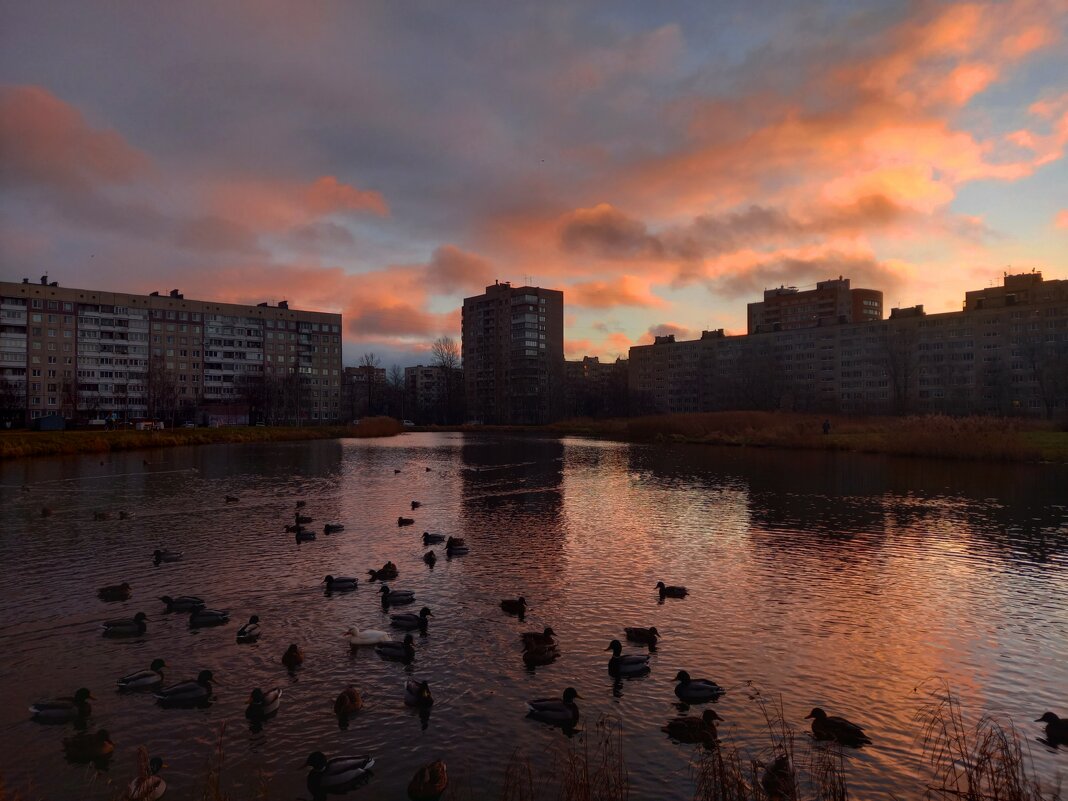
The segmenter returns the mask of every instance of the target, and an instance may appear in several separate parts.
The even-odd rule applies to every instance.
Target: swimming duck
[[[381,569],[376,570],[372,569],[368,571],[371,581],[384,581],[396,579],[399,574],[396,565],[391,561],[387,561]]]
[[[447,557],[451,557],[465,555],[469,553],[470,549],[467,545],[463,544],[463,540],[457,539],[453,542],[447,543],[445,549]]]
[[[649,654],[635,655],[622,655],[622,645],[619,640],[612,640],[606,651],[612,651],[613,655],[610,659],[608,665],[609,673],[614,676],[631,676],[640,674],[650,671],[648,663],[650,658]]]
[[[236,637],[238,643],[251,643],[257,641],[261,633],[258,615],[252,615],[246,624],[241,627],[238,631]]]
[[[333,757],[328,760],[322,752],[317,751],[309,755],[305,764],[310,770],[307,779],[307,787],[314,797],[319,798],[326,792],[339,789],[353,783],[365,775],[376,763],[370,755]]]
[[[449,536],[446,540],[446,547],[449,548],[465,546],[466,544],[465,539],[459,537]]]
[[[423,556],[423,560],[428,566],[432,568],[436,564],[437,558],[435,552],[432,550],[426,552]]]
[[[427,707],[433,705],[433,698],[427,681],[407,680],[405,686],[404,703],[409,706]]]
[[[437,760],[418,769],[414,775],[408,786],[408,794],[410,801],[437,801],[447,788],[448,784],[448,779],[445,762]]]
[[[294,670],[302,665],[304,661],[304,654],[297,644],[293,643],[288,648],[281,660],[283,665],[285,665],[290,671]]]
[[[380,642],[375,647],[376,653],[383,659],[398,661],[411,661],[415,655],[414,641],[411,634],[407,634],[402,642],[388,641]]]
[[[370,645],[375,645],[379,643],[391,641],[390,635],[384,631],[374,630],[361,630],[354,626],[348,629],[344,634],[353,648]]]
[[[394,469],[393,474],[394,472],[394,475],[400,474],[402,471],[399,469]]]
[[[297,500],[295,503],[295,508],[298,509],[303,508],[307,505],[305,500]]]
[[[239,498],[235,496],[229,495],[225,495],[225,503],[235,503],[239,502]]]
[[[162,671],[167,665],[163,659],[154,659],[148,669],[135,672],[122,677],[116,683],[120,690],[143,690],[154,689],[163,683],[164,677]]]
[[[650,628],[632,627],[625,627],[626,638],[634,642],[644,643],[655,647],[660,637],[659,633],[655,626]]]
[[[260,688],[256,688],[251,693],[248,700],[248,705],[245,712],[245,717],[252,721],[264,721],[278,712],[282,691],[279,687],[264,692]]]
[[[166,606],[166,612],[192,612],[202,608],[206,605],[204,599],[194,596],[183,596],[173,597],[166,595],[159,598]]]
[[[691,716],[673,718],[661,730],[677,741],[689,744],[714,742],[717,735],[715,721],[722,720],[714,710],[705,710],[701,717]]]
[[[794,774],[787,754],[782,754],[766,769],[761,779],[761,786],[768,797],[769,801],[788,801],[796,797]]]
[[[702,679],[692,679],[687,671],[681,670],[676,674],[675,681],[680,683],[675,686],[675,694],[680,700],[690,703],[700,703],[714,699],[726,692],[713,681]]]
[[[428,617],[433,615],[430,608],[425,606],[420,609],[419,614],[411,613],[407,613],[392,615],[390,617],[391,625],[397,628],[408,630],[420,629],[422,631],[426,631],[428,624]]]
[[[284,529],[286,533],[296,533],[304,531],[303,527],[298,524],[294,523],[285,525]]]
[[[401,515],[398,519],[398,526],[401,527],[410,525],[414,524],[415,520],[411,518],[406,518]]]
[[[411,509],[414,510],[418,508],[422,505],[421,502],[413,500],[412,502],[411,500]]]
[[[315,532],[299,527],[295,534],[295,540],[297,543],[315,541],[317,537]]]
[[[341,576],[335,577],[331,575],[326,575],[322,583],[326,584],[327,591],[347,591],[356,590],[358,581],[355,577],[347,577]]]
[[[195,680],[184,681],[159,690],[155,696],[160,705],[172,707],[196,705],[207,701],[212,697],[214,677],[211,670],[202,670]]]
[[[516,599],[505,599],[500,602],[500,608],[507,613],[523,616],[527,608],[526,602],[524,597],[521,596]]]
[[[833,740],[845,745],[858,748],[872,742],[864,733],[862,728],[841,717],[835,716],[828,716],[825,711],[817,707],[810,712],[805,719],[812,719],[812,732],[816,739],[823,740]]]
[[[295,521],[297,525],[301,525],[310,524],[313,522],[313,518],[310,516],[298,514],[295,517]]]
[[[579,710],[574,700],[581,697],[573,687],[567,687],[564,692],[561,699],[540,699],[528,701],[528,716],[547,723],[566,726],[573,725],[579,719]]]
[[[1068,745],[1068,719],[1059,718],[1055,713],[1047,712],[1034,722],[1042,722],[1046,723],[1045,732],[1047,742],[1054,746],[1061,745]]]
[[[665,597],[680,598],[684,598],[688,593],[687,587],[681,586],[666,586],[663,581],[658,581],[655,588],[659,591],[659,595],[662,601]]]
[[[546,627],[542,632],[525,632],[520,635],[525,650],[538,647],[556,646],[555,631],[550,627]]]
[[[391,590],[388,585],[383,584],[380,589],[381,598],[384,606],[409,603],[414,601],[415,595],[414,591],[404,590]]]
[[[107,730],[101,729],[94,733],[83,732],[64,739],[63,744],[65,754],[67,759],[72,762],[79,763],[102,762],[110,759],[115,749]]]
[[[341,532],[345,529],[345,525],[338,523],[328,523],[324,525],[324,534],[329,535],[335,533]]]
[[[335,714],[339,717],[347,717],[358,712],[362,709],[363,703],[362,697],[359,693],[353,686],[349,686],[338,695],[333,707]]]
[[[131,594],[131,587],[129,583],[123,582],[122,584],[105,586],[98,590],[98,597],[103,601],[110,602],[123,601],[128,600]]]
[[[64,697],[35,703],[29,707],[33,719],[39,722],[50,723],[63,723],[72,721],[83,720],[91,715],[91,706],[88,701],[95,699],[87,688],[79,688],[72,697]]]
[[[424,546],[444,542],[446,539],[445,535],[441,534],[432,534],[428,532],[423,532],[423,542]]]
[[[199,609],[192,612],[189,619],[189,628],[197,628],[221,625],[229,622],[229,612],[224,610],[204,609]]]
[[[164,549],[158,549],[153,552],[153,560],[155,564],[176,562],[182,559],[183,553],[179,551],[172,551]]]
[[[155,801],[163,796],[166,791],[166,781],[158,773],[166,766],[161,758],[153,757],[149,762],[149,774],[142,778],[135,778],[130,783],[127,798],[131,801]]]
[[[148,618],[144,612],[138,612],[133,618],[127,619],[117,619],[104,622],[101,627],[103,630],[103,636],[110,637],[137,636],[145,633],[147,629],[146,622]]]

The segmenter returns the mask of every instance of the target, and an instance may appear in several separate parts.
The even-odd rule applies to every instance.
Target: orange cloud
[[[1057,228],[1068,229],[1068,209],[1060,211],[1055,217],[1054,223]]]
[[[381,216],[389,214],[385,200],[378,192],[360,189],[340,182],[333,176],[324,176],[306,184],[292,182],[220,178],[209,181],[206,204],[212,215],[261,232],[282,231],[333,215],[366,213]]]
[[[571,305],[593,308],[608,308],[618,306],[633,306],[651,308],[661,307],[665,305],[664,301],[651,293],[648,283],[635,276],[623,275],[616,279],[605,281],[592,281],[573,284],[565,287],[565,302]]]

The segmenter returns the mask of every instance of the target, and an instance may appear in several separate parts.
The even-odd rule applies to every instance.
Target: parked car
[[[402,421],[402,425],[405,427],[414,427],[415,425],[416,424],[412,421],[406,419]]]
[[[196,423],[191,421],[189,421],[182,424],[183,429],[184,428],[196,428]]]

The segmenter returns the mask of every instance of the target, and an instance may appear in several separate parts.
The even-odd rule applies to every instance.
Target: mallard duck
[[[700,703],[714,699],[726,692],[713,681],[702,679],[692,679],[687,671],[682,670],[677,673],[674,681],[679,682],[675,688],[675,694],[680,700],[690,703]]]
[[[317,751],[309,755],[305,764],[310,770],[307,779],[307,788],[317,798],[327,791],[344,787],[360,779],[374,766],[375,762],[371,755],[333,757],[328,760],[322,752]]]
[[[167,666],[163,659],[154,659],[148,669],[135,672],[122,677],[116,683],[120,690],[145,690],[154,689],[163,683],[164,678],[162,670]]]
[[[214,677],[212,671],[202,669],[195,680],[184,681],[159,690],[155,697],[162,706],[181,706],[194,705],[206,702],[212,697]]]
[[[706,743],[715,741],[717,734],[715,721],[722,720],[714,710],[705,710],[701,717],[691,716],[673,718],[661,730],[677,741],[690,744],[697,743]]]
[[[183,553],[179,551],[172,551],[164,549],[158,549],[153,552],[153,559],[156,564],[176,562],[182,559]]]
[[[864,733],[862,728],[841,717],[835,716],[828,716],[825,711],[817,707],[812,710],[805,719],[812,719],[811,729],[816,739],[823,740],[833,740],[845,745],[858,748],[872,742]]]
[[[388,585],[383,584],[380,589],[381,596],[383,605],[397,605],[409,603],[414,601],[415,595],[414,591],[404,590],[391,590]]]
[[[329,535],[335,533],[341,532],[345,529],[345,525],[338,523],[328,523],[324,525],[324,534]]]
[[[645,628],[637,627],[627,627],[625,630],[626,638],[631,641],[648,644],[654,647],[660,638],[658,630],[654,627]]]
[[[1051,745],[1068,745],[1068,719],[1063,719],[1051,712],[1047,712],[1034,722],[1044,722],[1046,725],[1045,729],[1046,739]]]
[[[550,627],[546,627],[542,632],[525,632],[520,635],[525,650],[538,647],[556,646],[555,631]]]
[[[435,551],[431,550],[426,552],[423,556],[423,560],[428,566],[432,568],[436,564],[437,558]]]
[[[415,654],[414,640],[411,634],[407,634],[402,642],[388,641],[378,643],[375,647],[376,653],[383,659],[398,661],[410,661],[414,658]]]
[[[423,532],[423,542],[424,546],[445,542],[446,538],[444,534],[434,534],[427,532]]]
[[[561,699],[540,699],[528,701],[528,716],[544,722],[559,725],[573,725],[579,719],[579,711],[574,699],[582,698],[573,687],[567,687],[564,692]]]
[[[352,648],[363,646],[375,645],[379,643],[391,641],[390,635],[384,631],[376,630],[361,630],[354,626],[348,629],[344,634]]]
[[[402,527],[414,524],[415,520],[411,518],[406,518],[401,515],[398,519],[398,526]]]
[[[282,691],[279,687],[265,692],[258,687],[250,693],[244,717],[252,721],[262,721],[276,714],[279,708]]]
[[[411,509],[414,510],[418,508],[422,505],[421,502],[413,500],[412,502],[411,500]]]
[[[355,714],[361,710],[363,705],[363,701],[361,695],[353,686],[349,686],[338,695],[333,708],[336,715],[340,717],[346,717]]]
[[[527,609],[525,598],[521,596],[515,599],[505,599],[500,602],[500,608],[508,614],[524,615]]]
[[[172,597],[168,595],[164,595],[159,598],[166,605],[166,612],[170,613],[175,612],[191,612],[203,608],[206,604],[202,598],[194,596],[184,596]]]
[[[410,801],[437,801],[447,788],[448,784],[448,779],[445,762],[437,760],[418,769],[413,776],[408,786],[408,794]]]
[[[236,503],[240,500],[238,497],[230,495],[225,495],[225,503]]]
[[[349,591],[357,589],[358,578],[352,577],[326,575],[323,581],[326,585],[326,589],[331,592],[338,591]]]
[[[464,538],[449,536],[446,541],[446,547],[449,548],[465,546],[466,542]]]
[[[131,801],[155,801],[163,796],[166,791],[166,781],[158,774],[166,765],[160,757],[153,757],[149,762],[148,768],[149,772],[147,776],[133,779],[130,783],[127,798]]]
[[[648,663],[650,658],[649,654],[634,655],[636,654],[622,655],[622,645],[619,640],[612,640],[606,651],[611,651],[614,655],[609,659],[608,668],[610,674],[616,676],[631,676],[640,674],[650,671]]]
[[[101,626],[104,636],[109,637],[138,636],[145,633],[147,629],[146,622],[148,618],[144,612],[138,612],[133,618],[125,619],[115,619],[104,622]]]
[[[433,705],[433,698],[427,681],[408,680],[405,684],[404,703],[409,706],[427,707]]]
[[[371,581],[386,581],[396,579],[399,574],[396,565],[389,560],[378,570],[372,569],[367,571]]]
[[[281,660],[283,665],[285,665],[290,671],[294,670],[302,665],[304,661],[304,654],[297,644],[293,643],[288,647]]]
[[[470,549],[467,545],[461,544],[447,544],[445,549],[447,558],[469,554]]]
[[[35,721],[47,723],[62,723],[87,719],[91,714],[91,706],[89,701],[96,700],[88,689],[83,687],[77,690],[73,696],[38,702],[28,707]]]
[[[766,768],[761,779],[761,786],[768,797],[769,801],[793,801],[796,797],[796,790],[793,770],[790,764],[789,758],[785,753],[776,758],[774,762]]]
[[[432,616],[431,608],[423,606],[420,610],[418,614],[410,613],[391,615],[390,618],[391,625],[397,628],[408,630],[418,629],[425,631],[428,625],[428,617]]]
[[[663,581],[658,581],[655,588],[659,591],[659,595],[662,600],[667,597],[678,598],[684,598],[688,593],[687,587],[681,586],[666,586]]]
[[[559,657],[559,648],[554,644],[551,645],[541,645],[525,648],[522,655],[524,663],[528,668],[549,665]]]
[[[300,533],[306,530],[300,525],[295,523],[285,525],[284,529],[286,533]]]
[[[229,612],[224,610],[200,609],[192,612],[189,619],[189,628],[197,628],[221,625],[229,622]]]
[[[79,763],[101,762],[110,759],[114,751],[114,745],[107,731],[101,729],[94,733],[83,732],[64,739],[63,744],[65,754],[67,759],[72,762]]]
[[[295,534],[295,539],[296,543],[315,541],[317,537],[316,533],[307,529],[299,528]]]
[[[252,615],[246,624],[239,629],[236,635],[236,639],[238,643],[250,643],[255,642],[260,637],[261,631],[259,623],[260,621],[258,615]]]
[[[297,525],[303,525],[310,524],[314,522],[312,517],[306,515],[296,514],[295,521]]]
[[[115,602],[128,600],[131,594],[131,585],[124,581],[122,584],[105,586],[98,590],[98,597],[102,600],[108,602]]]

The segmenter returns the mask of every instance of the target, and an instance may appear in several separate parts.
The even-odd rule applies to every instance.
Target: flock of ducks
[[[148,667],[117,679],[116,686],[123,692],[152,692],[161,707],[196,707],[212,702],[214,677],[211,670],[201,670],[196,678],[164,686],[167,661],[156,658]],[[426,605],[417,612],[390,614],[390,627],[407,632],[399,642],[385,631],[350,628],[343,634],[352,649],[372,647],[383,660],[411,663],[417,655],[412,631],[427,632],[433,612]],[[376,762],[371,755],[329,757],[316,750],[306,760],[308,788],[316,798],[360,785]],[[72,723],[84,730],[92,712],[90,701],[96,700],[88,688],[79,688],[72,696],[34,703],[30,708],[33,719],[42,723]],[[528,700],[527,716],[572,733],[581,716],[576,700],[583,698],[574,687],[566,687],[560,697]],[[856,748],[873,743],[860,726],[816,707],[807,715],[814,738]],[[715,747],[717,736],[716,722],[724,719],[708,708],[699,716],[680,716],[666,722],[661,730],[677,742]],[[101,729],[95,732],[83,731],[62,740],[65,754],[71,762],[105,765],[115,750],[108,731]],[[167,613],[188,613],[190,628],[214,627],[230,622],[229,611],[210,609],[200,596],[160,596]],[[559,655],[559,641],[551,626],[520,634],[523,662],[530,667],[552,663]],[[449,783],[445,763],[439,760],[417,769],[408,787],[409,797],[418,801],[438,799]],[[686,670],[677,671],[674,693],[683,706],[717,701],[726,691],[713,680],[692,678]],[[650,672],[650,652],[624,654],[622,641],[614,638],[608,645],[608,674],[617,678],[642,676]],[[132,801],[153,801],[166,792],[162,760],[156,756],[148,762],[148,773],[132,780],[126,797]],[[385,581],[395,580],[400,573],[391,560],[378,569],[369,569],[370,582],[382,582],[378,590],[383,610],[415,601],[414,591],[392,589]],[[283,690],[254,688],[248,698],[245,716],[255,728],[278,713]],[[770,797],[792,797],[793,773],[788,757],[782,753],[766,769],[761,783]],[[107,620],[101,626],[104,637],[134,637],[146,634],[148,615],[140,611],[131,618]],[[404,686],[403,703],[428,715],[434,700],[429,681],[411,679]],[[350,686],[340,692],[332,707],[342,729],[364,706],[357,688]],[[1068,744],[1068,721],[1049,711],[1036,721],[1045,723],[1046,740],[1052,745]],[[625,639],[654,651],[662,636],[656,627],[624,627]],[[470,549],[461,538],[423,532],[423,546],[444,543],[447,556],[465,555]],[[103,587],[96,594],[102,602],[128,601],[133,591],[128,582]],[[359,585],[356,577],[326,575],[322,581],[327,593],[353,591]],[[316,535],[303,527],[313,520],[300,512],[306,502],[297,500],[295,523],[285,528],[302,542]],[[261,635],[260,618],[254,614],[236,633],[237,643],[255,643]],[[522,619],[529,608],[524,597],[500,600],[501,611]],[[280,660],[291,673],[304,664],[303,651],[294,642]],[[687,587],[667,585],[660,580],[655,587],[660,599],[688,597]],[[182,552],[155,550],[153,560],[156,565],[180,561]],[[328,522],[324,534],[342,532],[344,525]],[[432,567],[437,556],[430,550],[422,558]],[[398,526],[413,525],[413,518],[398,517]],[[235,496],[226,496],[227,504],[240,501]],[[411,501],[413,511],[422,504]]]

